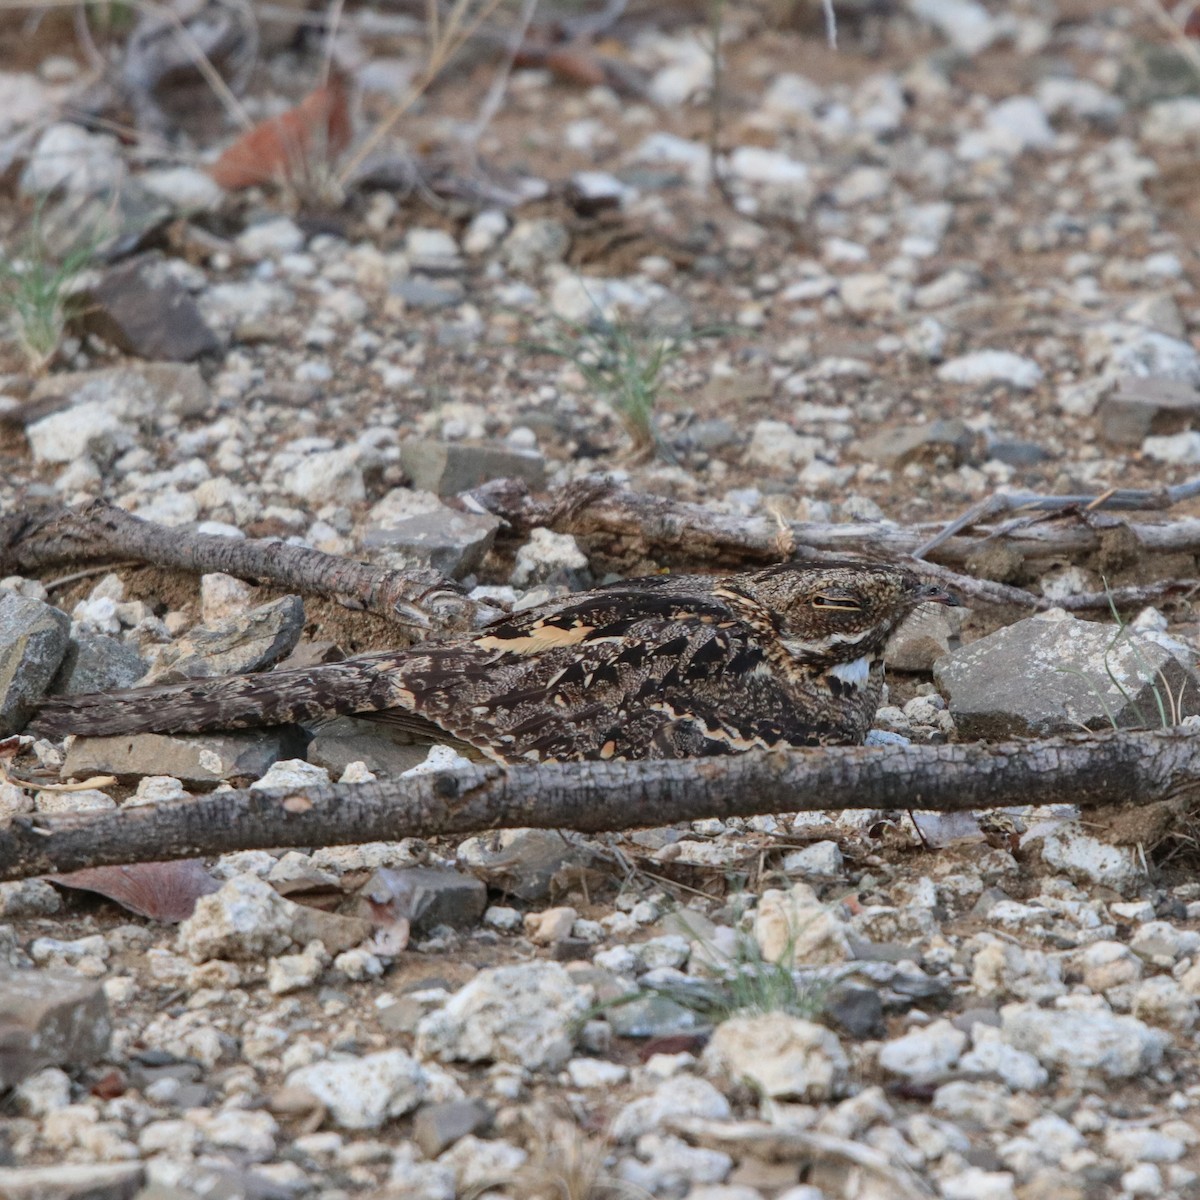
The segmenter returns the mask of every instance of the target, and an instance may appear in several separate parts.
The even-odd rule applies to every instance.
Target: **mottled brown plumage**
[[[881,653],[888,637],[921,602],[958,603],[951,594],[902,567],[844,561],[836,564],[791,564],[722,577],[660,575],[617,583],[501,618],[478,632],[435,640],[409,650],[371,654],[312,668],[94,695],[55,698],[42,707],[34,729],[50,736],[183,732],[318,721],[340,714],[358,714],[468,745],[497,761],[661,758],[732,753],[758,747],[803,746],[861,742],[877,709],[882,679]]]

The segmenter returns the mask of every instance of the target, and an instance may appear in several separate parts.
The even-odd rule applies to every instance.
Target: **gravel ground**
[[[606,84],[519,65],[472,155],[462,142],[497,75],[488,55],[448,73],[400,125],[424,176],[416,188],[358,182],[342,205],[297,204],[299,188],[221,190],[203,168],[234,135],[205,100],[156,131],[176,144],[168,156],[57,119],[86,81],[67,25],[0,25],[0,224],[15,260],[31,258],[30,212],[52,245],[66,227],[122,234],[120,261],[74,281],[83,300],[58,354],[36,371],[15,339],[0,346],[0,513],[102,497],[159,523],[284,540],[395,566],[433,563],[495,603],[517,603],[658,563],[540,529],[520,548],[442,501],[485,478],[518,473],[539,487],[606,470],[635,488],[732,512],[819,521],[944,522],[1000,488],[1069,493],[1183,483],[1200,463],[1199,73],[1138,5],[915,0],[844,15],[840,50],[740,4],[724,12],[720,190],[710,180],[711,66],[703,16],[613,27]],[[0,887],[0,1084],[11,1088],[0,1125],[0,1193],[11,1196],[381,1198],[662,1196],[706,1200],[1054,1200],[1200,1196],[1200,890],[1185,865],[1103,842],[1066,810],[1010,822],[945,821],[874,812],[713,822],[586,840],[529,831],[453,842],[243,852],[125,883],[124,905],[38,880]],[[115,688],[202,659],[209,674],[396,643],[385,622],[216,577],[121,566],[80,580],[0,580],[0,658],[39,639],[43,690]],[[892,685],[879,728],[923,741],[1104,724],[1026,678],[1042,642],[1084,641],[1102,691],[1112,630],[1027,620],[981,651],[999,618],[984,612],[940,631]],[[59,792],[0,785],[0,813],[148,803],[228,781],[290,785],[400,773],[425,754],[347,722],[306,746],[276,735],[138,747],[118,786]],[[365,132],[412,70],[413,42],[353,13],[342,36]],[[580,357],[581,341],[643,364],[664,345],[650,450]],[[311,49],[267,38],[245,108],[257,120],[298,101],[321,67]],[[1193,606],[1184,600],[1139,614],[1135,634],[1198,696]],[[1041,590],[1055,600],[1104,587],[1098,568],[1040,562]],[[31,746],[46,778],[81,747]],[[28,714],[9,679],[0,720],[14,733]],[[1158,569],[1195,576],[1193,556]]]

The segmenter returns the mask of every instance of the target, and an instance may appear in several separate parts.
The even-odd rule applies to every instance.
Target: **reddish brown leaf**
[[[166,923],[178,923],[191,915],[200,896],[217,891],[220,885],[205,869],[199,859],[168,862],[155,862],[83,869],[69,874],[45,876],[52,882],[64,887],[94,892],[110,899],[136,914]]]
[[[1191,11],[1184,24],[1183,31],[1185,35],[1194,38],[1200,39],[1200,6],[1195,6]]]
[[[235,190],[261,184],[286,181],[299,182],[307,178],[315,165],[334,163],[351,142],[352,133],[346,77],[334,73],[326,85],[314,91],[293,109],[256,125],[232,144],[210,168],[211,177],[223,188]]]

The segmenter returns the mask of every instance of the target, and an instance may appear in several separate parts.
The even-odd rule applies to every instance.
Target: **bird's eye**
[[[848,612],[854,612],[861,611],[862,605],[859,599],[849,592],[835,591],[828,591],[814,596],[812,600],[812,608],[819,610],[830,610]]]

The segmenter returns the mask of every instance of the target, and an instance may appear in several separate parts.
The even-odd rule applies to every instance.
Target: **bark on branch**
[[[0,881],[126,862],[162,860],[278,846],[320,846],[469,833],[505,827],[565,828],[594,832],[701,819],[775,813],[870,808],[958,811],[995,807],[1072,803],[1087,807],[1170,805],[1175,816],[1190,810],[1200,792],[1200,738],[1176,729],[993,744],[846,747],[800,752],[756,752],[721,758],[480,768],[371,783],[291,790],[217,792],[157,805],[79,814],[18,816],[0,830]]]
[[[201,573],[217,572],[337,600],[349,607],[370,611],[400,625],[445,630],[470,627],[476,607],[455,584],[431,569],[414,569],[403,574],[311,549],[268,540],[231,538],[164,526],[138,518],[105,501],[98,500],[78,509],[53,506],[0,518],[0,575],[32,574],[54,565],[129,560]]]
[[[578,536],[634,544],[669,561],[728,565],[778,561],[795,556],[857,552],[899,559],[926,552],[933,569],[959,568],[985,546],[999,544],[1025,558],[1079,558],[1102,551],[1109,531],[1126,531],[1134,540],[1130,551],[1150,553],[1200,552],[1200,519],[1189,517],[1163,523],[1135,523],[1110,515],[1108,509],[1160,509],[1191,495],[1191,484],[1161,492],[1125,490],[1095,497],[1016,496],[971,510],[984,515],[1021,508],[1044,515],[1011,519],[997,526],[975,525],[966,516],[950,524],[956,536],[944,537],[942,525],[901,526],[868,521],[832,524],[780,521],[767,516],[743,517],[717,513],[702,505],[630,491],[604,478],[594,475],[534,496],[520,480],[500,480],[485,485],[462,497],[466,505],[501,517],[520,535],[539,525]],[[966,580],[959,574],[957,585],[984,600],[1027,607],[1048,607],[1046,602],[1020,589],[985,580]],[[1067,607],[1108,609],[1110,595],[1104,592],[1068,599]],[[1154,595],[1145,589],[1130,590],[1128,603],[1147,603]],[[1192,586],[1193,580],[1173,582],[1163,587]],[[974,525],[975,536],[965,536],[965,528]]]

